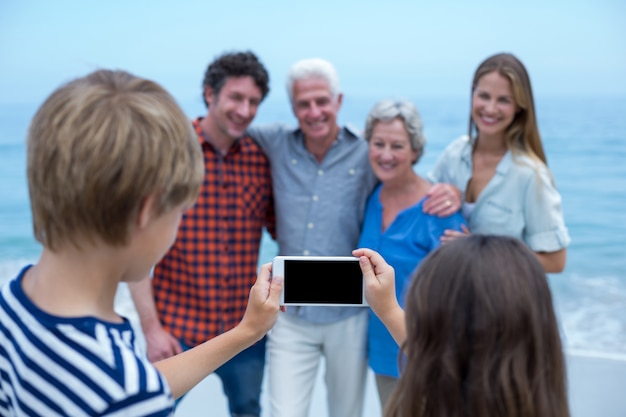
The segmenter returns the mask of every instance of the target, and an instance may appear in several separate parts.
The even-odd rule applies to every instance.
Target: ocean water
[[[626,116],[626,97],[580,97],[548,98],[536,100],[539,125],[551,170],[562,196],[566,223],[572,238],[565,272],[549,276],[552,291],[565,345],[568,350],[606,357],[626,358]],[[0,283],[15,275],[23,264],[35,262],[41,248],[33,238],[26,180],[26,160],[25,137],[29,122],[38,104],[6,104],[0,104]],[[469,98],[446,98],[428,99],[408,97],[417,104],[422,115],[427,142],[425,153],[415,170],[424,175],[434,163],[440,151],[452,140],[467,130],[469,106]],[[338,121],[362,128],[367,112],[379,97],[351,97],[346,95]],[[270,98],[261,106],[255,122],[266,123],[277,121],[296,123],[285,100]],[[265,235],[259,262],[268,262],[276,254],[276,245]],[[191,119],[205,111],[199,99],[180,102]]]

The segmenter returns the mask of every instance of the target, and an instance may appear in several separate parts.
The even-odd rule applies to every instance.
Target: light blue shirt
[[[248,134],[260,144],[270,161],[275,200],[277,241],[280,255],[329,256],[351,256],[352,250],[357,248],[367,199],[377,182],[369,163],[367,142],[353,129],[348,127],[341,128],[337,138],[333,143],[320,164],[305,147],[303,134],[300,129],[278,124],[260,127],[250,127]],[[362,311],[362,307],[305,307],[288,307],[287,314],[315,323],[326,323],[339,321]]]
[[[525,242],[534,252],[553,252],[567,247],[571,240],[564,222],[560,195],[546,166],[523,155],[513,155],[508,150],[497,166],[495,174],[481,192],[467,220],[471,233],[504,235],[517,238]],[[462,190],[464,202],[467,185],[472,176],[472,151],[473,143],[466,135],[452,142],[443,152],[428,177],[434,182],[449,183]]]

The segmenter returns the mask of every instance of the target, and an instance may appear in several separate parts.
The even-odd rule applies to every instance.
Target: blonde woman
[[[546,272],[560,272],[564,269],[566,260],[566,248],[571,240],[564,222],[560,196],[548,167],[536,120],[533,97],[529,76],[523,64],[514,55],[502,53],[491,56],[481,63],[475,73],[472,84],[471,111],[468,136],[464,136],[451,143],[444,151],[429,176],[432,181],[452,184],[462,191],[463,196],[462,211],[472,233],[506,235],[521,239],[534,251]],[[443,240],[448,241],[464,234],[451,230],[446,232]]]

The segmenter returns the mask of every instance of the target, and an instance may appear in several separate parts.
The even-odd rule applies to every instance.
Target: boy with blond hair
[[[161,416],[173,414],[174,401],[223,363],[264,336],[274,323],[279,309],[278,300],[282,284],[280,279],[270,280],[270,266],[265,264],[250,292],[248,308],[241,323],[233,329],[195,348],[152,365],[137,344],[130,322],[114,311],[114,299],[119,282],[132,282],[144,278],[173,243],[182,213],[193,204],[199,192],[203,176],[203,161],[198,142],[189,122],[172,97],[158,84],[121,71],[100,70],[61,86],[44,103],[33,118],[28,135],[28,179],[35,238],[44,245],[38,263],[27,266],[2,288],[0,296],[0,415],[104,415]]]

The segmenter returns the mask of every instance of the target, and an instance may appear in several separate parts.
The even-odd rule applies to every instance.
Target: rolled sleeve
[[[561,197],[554,185],[551,176],[544,167],[540,167],[535,175],[531,177],[526,191],[525,204],[525,221],[526,227],[524,239],[530,248],[537,252],[553,252],[567,247],[571,240],[564,222]]]

